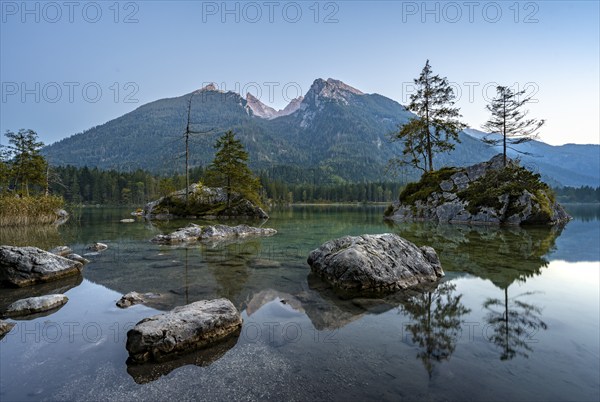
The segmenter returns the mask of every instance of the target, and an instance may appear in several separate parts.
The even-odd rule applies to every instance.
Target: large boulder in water
[[[230,301],[224,299],[205,300],[178,307],[169,312],[153,316],[138,322],[134,328],[128,331],[126,346],[132,361],[139,363],[149,361],[160,362],[200,348],[207,347],[216,342],[223,340],[230,335],[240,332],[242,321],[240,313]]]
[[[550,187],[540,179],[539,175],[519,165],[517,161],[509,159],[505,167],[502,155],[497,155],[489,161],[480,163],[464,168],[444,168],[437,171],[425,173],[418,183],[409,183],[400,195],[399,200],[388,207],[385,213],[385,219],[398,222],[411,221],[432,221],[442,223],[462,223],[504,225],[516,225],[537,224],[552,225],[569,221],[570,217],[561,205],[557,203]]]
[[[348,236],[326,242],[317,249],[312,251],[308,258],[308,262],[313,272],[340,289],[356,292],[373,292],[388,291],[406,288],[429,282],[434,282],[444,275],[438,256],[433,248],[425,246],[420,248],[407,240],[395,234],[386,233],[375,235]]]
[[[21,287],[59,279],[67,276],[80,274],[83,264],[77,261],[62,257],[35,247],[26,247],[0,246],[0,283],[15,287]]]

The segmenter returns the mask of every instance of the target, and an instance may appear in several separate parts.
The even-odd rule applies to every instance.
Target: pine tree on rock
[[[454,91],[446,78],[434,75],[428,60],[418,79],[413,80],[416,88],[415,93],[410,95],[410,103],[407,108],[417,116],[401,127],[399,132],[393,135],[392,140],[397,141],[404,141],[403,157],[393,161],[392,164],[401,165],[411,165],[424,171],[433,171],[433,154],[441,152],[449,152],[455,148],[454,144],[460,142],[458,133],[467,126],[459,121],[460,116],[459,109],[454,107],[455,99]]]
[[[493,116],[483,125],[483,129],[490,133],[481,141],[493,146],[503,144],[504,167],[507,163],[507,147],[521,154],[529,154],[526,152],[520,151],[510,146],[516,145],[533,140],[537,137],[537,131],[546,122],[543,120],[531,119],[526,119],[529,112],[521,110],[523,105],[531,101],[531,97],[524,97],[525,91],[513,92],[509,87],[501,86],[496,86],[497,96],[485,107]],[[503,138],[491,138],[490,135],[498,132]]]
[[[227,206],[231,207],[231,197],[233,193],[239,193],[252,202],[259,203],[259,193],[260,183],[258,179],[247,166],[248,154],[245,150],[243,144],[236,138],[234,132],[230,130],[218,139],[215,145],[217,151],[214,159],[207,171],[207,180],[209,185],[223,187],[227,193]]]

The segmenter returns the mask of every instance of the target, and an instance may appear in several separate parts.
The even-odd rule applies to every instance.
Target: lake
[[[382,222],[384,206],[298,206],[273,210],[265,226],[279,230],[276,236],[245,241],[175,247],[152,244],[150,238],[186,225],[186,221],[120,223],[119,219],[130,218],[128,208],[82,208],[68,223],[57,229],[0,230],[0,244],[35,245],[47,249],[64,243],[82,255],[87,245],[98,241],[108,244],[108,250],[90,258],[82,277],[22,290],[0,290],[0,309],[16,299],[35,294],[63,292],[70,298],[64,307],[50,315],[19,321],[0,343],[0,397],[1,401],[52,400],[261,400],[600,400],[600,332],[599,328],[600,242],[600,206],[566,205],[574,219],[563,228],[506,228],[418,223],[392,225]],[[425,292],[402,292],[376,299],[338,297],[328,285],[309,274],[308,253],[326,241],[343,235],[394,232],[418,244],[434,246],[447,276]],[[126,332],[139,320],[185,303],[226,296],[241,310],[244,321],[240,337],[163,365],[127,365]],[[147,304],[119,310],[114,304],[123,294],[133,290],[161,294]]]

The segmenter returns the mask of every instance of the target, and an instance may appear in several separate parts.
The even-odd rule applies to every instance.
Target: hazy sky
[[[528,106],[532,116],[548,120],[540,139],[552,144],[575,143],[600,143],[599,110],[600,14],[598,1],[546,1],[526,2],[504,1],[411,2],[313,1],[203,2],[199,1],[69,2],[1,1],[0,78],[2,86],[0,129],[34,128],[46,144],[104,123],[153,100],[182,95],[213,81],[223,89],[252,93],[265,103],[282,109],[288,99],[306,92],[315,78],[337,78],[367,93],[379,93],[406,105],[412,82],[429,58],[434,72],[447,77],[456,87],[464,120],[473,128],[480,128],[488,116],[485,107],[496,83],[526,90],[536,101]]]

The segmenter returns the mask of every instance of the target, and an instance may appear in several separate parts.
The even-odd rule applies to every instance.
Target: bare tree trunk
[[[428,99],[426,102],[426,125],[425,129],[426,139],[427,152],[428,162],[428,169],[431,173],[433,170],[432,155],[432,151],[429,124],[429,114]]]
[[[503,164],[505,168],[507,165],[507,147],[506,134],[507,136],[506,129],[506,118],[507,120],[506,111],[506,99],[504,100],[503,117]]]
[[[46,197],[49,196],[49,179],[50,169],[49,165],[47,165],[46,174],[46,182],[45,195]]]

